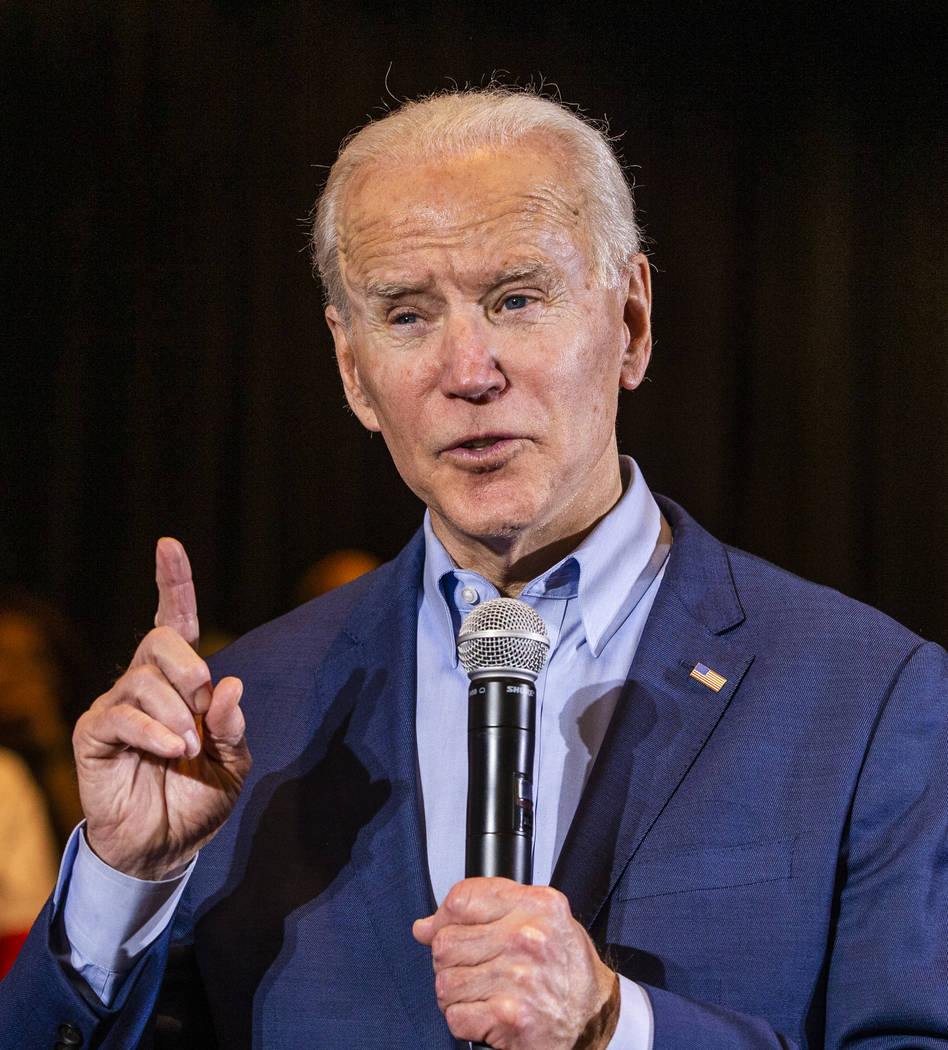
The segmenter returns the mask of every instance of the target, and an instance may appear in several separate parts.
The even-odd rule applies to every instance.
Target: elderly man
[[[157,546],[158,616],[127,671],[78,723],[74,741],[87,824],[71,840],[59,886],[0,997],[2,1045],[148,1046],[155,1002],[160,1045],[335,1048],[452,1047],[469,1040],[504,1050],[591,1048],[948,1047],[946,654],[873,611],[717,543],[672,503],[652,497],[634,461],[618,456],[614,427],[619,390],[640,383],[650,357],[650,269],[639,251],[631,194],[605,139],[554,101],[495,89],[447,94],[408,105],[355,135],[334,165],[317,213],[315,244],[345,394],[361,424],[382,434],[403,479],[428,505],[423,529],[393,563],[252,633],[207,666],[194,654],[198,614],[186,555],[172,539]],[[495,595],[520,596],[544,617],[552,654],[538,681],[534,887],[499,879],[463,879],[467,679],[454,654],[458,625],[472,607]]]

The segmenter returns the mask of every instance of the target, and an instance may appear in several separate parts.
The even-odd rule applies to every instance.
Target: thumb
[[[212,745],[217,752],[237,749],[244,746],[245,720],[239,704],[243,690],[243,685],[240,679],[233,677],[225,677],[218,682],[213,692],[210,704],[203,717],[204,743]]]
[[[437,931],[436,922],[437,913],[414,921],[412,929],[412,934],[416,941],[423,945],[430,946]]]

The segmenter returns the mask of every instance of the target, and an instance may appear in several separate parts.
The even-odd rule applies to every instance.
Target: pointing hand
[[[128,874],[156,881],[184,868],[198,849],[215,834],[232,810],[252,762],[244,737],[244,720],[239,705],[243,685],[237,678],[224,678],[213,687],[207,665],[192,648],[198,637],[197,605],[189,561],[179,541],[163,537],[156,548],[156,574],[159,596],[155,627],[144,637],[124,675],[77,721],[73,741],[88,844],[105,863]]]

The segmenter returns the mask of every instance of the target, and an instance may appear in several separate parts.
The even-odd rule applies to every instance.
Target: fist
[[[431,946],[437,999],[454,1037],[484,1043],[498,1050],[572,1050],[615,994],[616,976],[600,959],[585,929],[573,918],[567,899],[554,888],[522,885],[499,877],[466,879],[453,887],[435,914],[416,922],[413,931],[418,942]],[[603,1040],[583,1041],[581,1046],[606,1047],[614,1029],[614,1020]]]

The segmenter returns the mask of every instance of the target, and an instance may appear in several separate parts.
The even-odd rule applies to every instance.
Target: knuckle
[[[88,709],[80,716],[80,720],[88,716],[93,716],[102,709],[108,706],[113,697],[115,687],[115,683],[111,688],[97,697],[90,705]]]
[[[433,962],[436,967],[443,965],[445,960],[450,954],[453,943],[452,935],[446,927],[442,927],[435,934],[432,940],[431,947],[432,958]]]
[[[534,975],[534,967],[520,963],[516,963],[509,966],[508,982],[510,986],[518,989],[527,994],[531,993]]]
[[[565,895],[559,891],[548,887],[551,903],[555,917],[567,921],[571,921],[573,917],[569,902]]]
[[[448,1004],[454,1000],[454,992],[456,988],[456,981],[452,970],[442,970],[436,973],[435,980],[435,990],[439,1003]]]
[[[465,880],[454,885],[449,891],[443,902],[442,906],[447,914],[452,918],[456,918],[466,912],[469,906],[471,897],[471,889]]]
[[[568,911],[568,903],[564,895],[553,887],[545,886],[534,887],[538,901],[545,910],[554,915],[558,916],[563,914],[564,909]]]
[[[559,891],[550,887],[536,887],[536,901],[538,913],[546,917],[554,927],[563,928],[573,923],[573,917],[568,899]]]
[[[533,956],[541,956],[545,954],[551,939],[549,930],[545,923],[534,921],[525,921],[518,926],[512,936],[514,947],[523,954]]]
[[[461,1039],[465,1038],[467,1030],[465,1026],[466,1012],[463,1007],[463,1004],[452,1003],[441,1007],[444,1016],[450,1031],[457,1038]]]
[[[195,654],[194,658],[185,670],[184,675],[188,685],[192,691],[196,690],[204,686],[210,686],[211,678],[209,669],[205,661]]]
[[[156,648],[164,648],[176,644],[176,640],[181,637],[172,627],[165,623],[161,623],[156,625],[149,633],[146,637],[146,641]]]
[[[94,719],[94,715],[90,709],[83,713],[79,718],[74,726],[71,739],[74,747],[84,738],[88,730],[90,722]]]
[[[136,695],[148,692],[157,683],[163,679],[161,672],[153,663],[142,663],[129,668],[121,677],[115,685],[123,684],[127,690]]]
[[[526,1002],[519,997],[507,995],[498,998],[495,1008],[495,1015],[502,1026],[516,1036],[521,1036],[530,1029],[532,1020],[531,1010]]]

